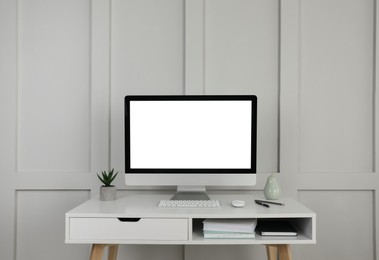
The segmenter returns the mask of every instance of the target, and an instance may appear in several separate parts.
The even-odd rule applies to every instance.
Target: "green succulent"
[[[114,169],[113,169],[108,172],[106,171],[102,171],[101,174],[102,175],[101,177],[98,173],[97,175],[100,181],[107,187],[112,186],[112,183],[116,177],[118,173],[119,172],[114,173]]]

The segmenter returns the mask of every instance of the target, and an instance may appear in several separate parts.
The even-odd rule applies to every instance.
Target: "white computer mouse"
[[[232,206],[237,207],[244,207],[245,206],[245,202],[242,200],[233,200],[232,202]]]

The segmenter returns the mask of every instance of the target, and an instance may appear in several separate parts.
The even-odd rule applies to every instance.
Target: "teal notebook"
[[[234,232],[216,231],[212,231],[204,230],[204,238],[255,238],[255,233],[250,233]]]

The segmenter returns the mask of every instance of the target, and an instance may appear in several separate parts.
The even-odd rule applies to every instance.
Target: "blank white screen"
[[[252,101],[219,101],[197,101],[188,100],[184,101],[130,101],[130,168],[155,169],[249,169],[251,165],[251,151]]]

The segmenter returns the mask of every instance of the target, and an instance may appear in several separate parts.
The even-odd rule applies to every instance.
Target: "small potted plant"
[[[119,172],[114,173],[114,169],[113,169],[109,171],[102,171],[101,173],[101,177],[98,173],[97,175],[99,179],[103,184],[100,188],[100,200],[105,201],[109,201],[114,200],[116,199],[116,195],[117,189],[112,183],[116,177],[118,173]]]

